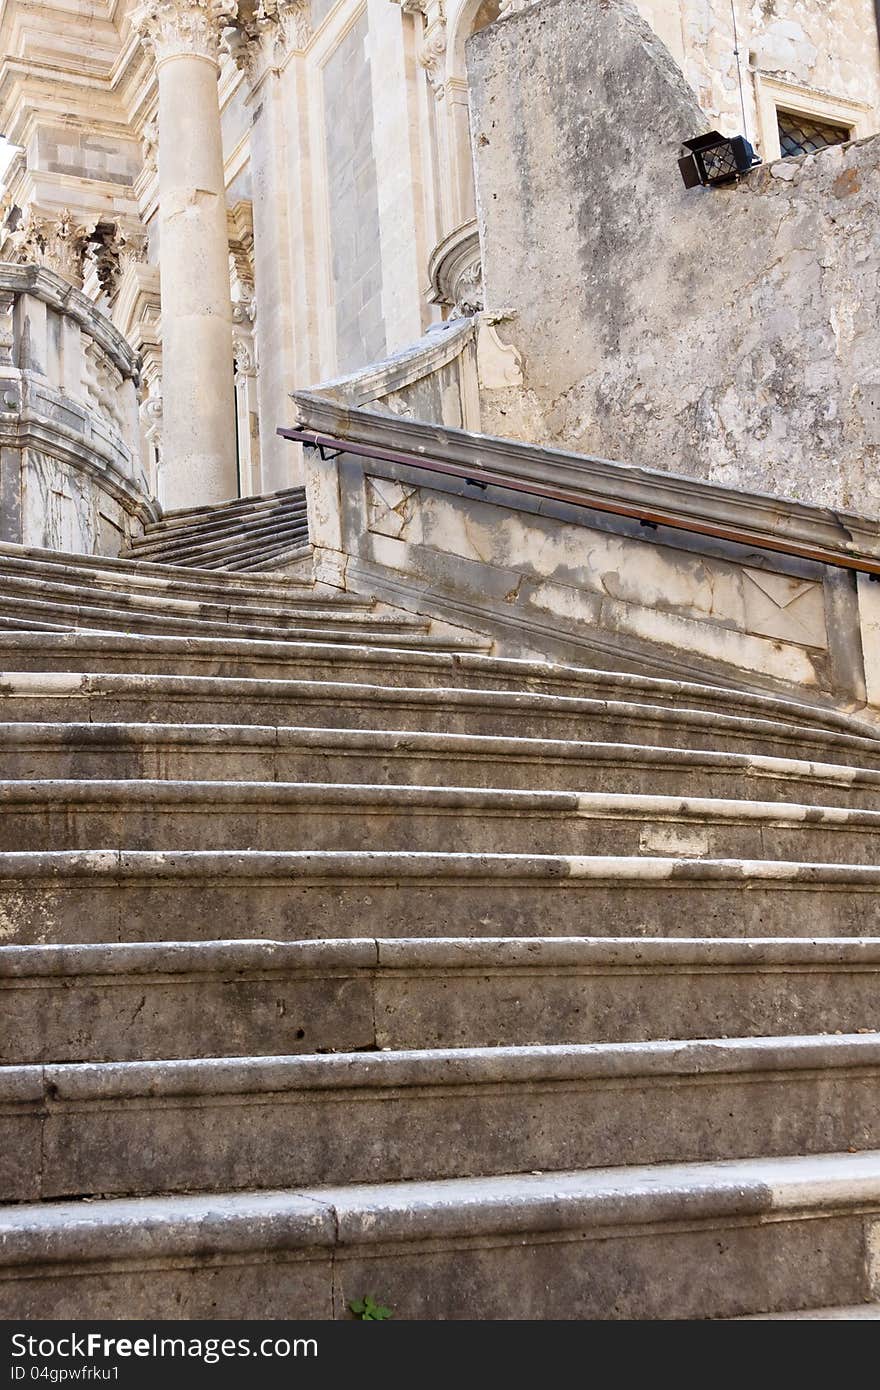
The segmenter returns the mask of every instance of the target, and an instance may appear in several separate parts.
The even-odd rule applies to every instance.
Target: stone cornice
[[[71,67],[60,69],[43,67],[33,62],[8,59],[0,61],[0,126],[9,140],[18,144],[26,143],[29,131],[38,125],[66,122],[69,117],[85,107],[93,125],[121,129],[127,124],[125,111],[107,81],[78,73]]]
[[[237,0],[146,0],[131,15],[131,23],[144,45],[154,53],[157,64],[182,56],[195,56],[218,62],[221,36],[224,29],[235,20],[237,12]]]

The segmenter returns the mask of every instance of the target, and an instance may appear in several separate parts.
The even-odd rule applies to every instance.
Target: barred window
[[[784,157],[800,156],[817,152],[826,148],[844,143],[852,137],[851,128],[822,120],[779,110],[777,112],[781,152]]]

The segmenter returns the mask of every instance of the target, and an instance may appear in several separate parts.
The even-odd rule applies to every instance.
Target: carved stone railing
[[[305,447],[307,492],[315,578],[326,584],[379,597],[397,606],[487,635],[500,655],[557,660],[774,692],[845,710],[880,711],[880,567],[880,521],[641,468],[420,421],[312,392],[295,394],[300,426],[281,432]]]
[[[55,549],[112,555],[158,513],[142,470],[137,398],[138,360],[127,342],[90,299],[46,267],[0,263],[0,540]]]
[[[381,362],[321,384],[314,389],[322,395],[345,405],[372,406],[393,414],[473,429],[479,429],[480,411],[477,354],[478,331],[474,318],[460,318],[449,323],[436,325],[426,336],[413,345]]]
[[[356,412],[367,406],[384,415],[474,431],[480,431],[482,404],[522,385],[518,354],[499,340],[492,317],[485,314],[458,318],[434,326],[421,340],[383,361],[323,383],[313,389],[323,400]],[[334,546],[326,544],[325,525],[335,534],[339,523],[334,477],[305,457],[305,480],[311,532],[323,536],[319,559],[326,572],[315,576],[336,584]]]

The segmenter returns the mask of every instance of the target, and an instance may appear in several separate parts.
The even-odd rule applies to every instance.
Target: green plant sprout
[[[361,1320],[387,1320],[393,1318],[393,1313],[391,1309],[376,1302],[372,1296],[366,1294],[363,1298],[351,1301],[348,1306],[355,1318]]]

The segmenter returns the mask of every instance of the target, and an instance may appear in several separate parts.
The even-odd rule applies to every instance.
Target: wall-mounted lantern
[[[714,131],[683,143],[689,153],[678,161],[686,188],[723,185],[739,180],[761,163],[752,146],[743,136],[725,137]]]

